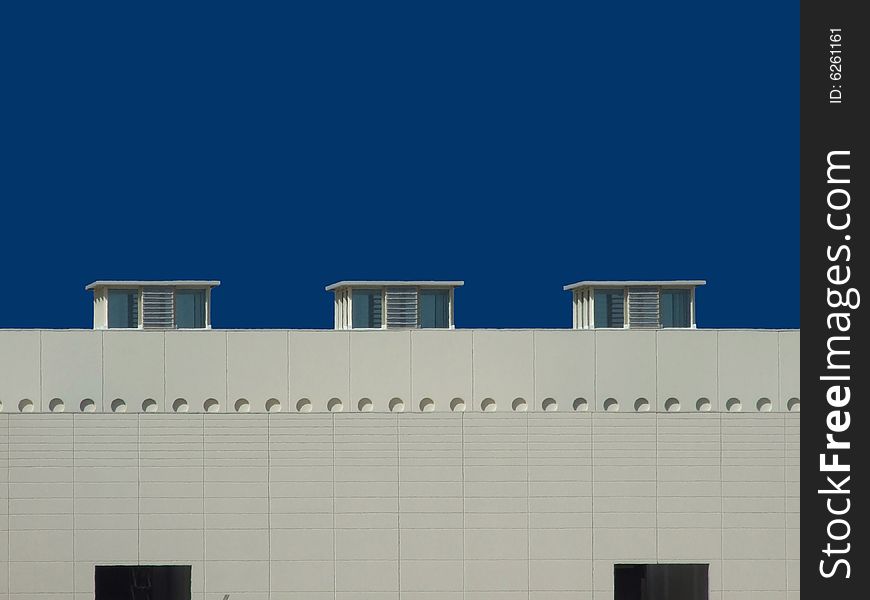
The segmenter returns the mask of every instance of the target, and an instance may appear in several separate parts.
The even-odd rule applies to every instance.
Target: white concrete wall
[[[208,331],[202,332],[0,331],[0,600],[92,599],[95,564],[190,564],[195,599],[272,600],[462,599],[467,600],[600,600],[612,598],[614,562],[709,562],[712,600],[796,600],[799,596],[799,331],[674,331],[460,330],[439,332]],[[187,403],[188,413],[172,413],[179,397]],[[141,413],[145,400],[153,401],[157,414]],[[496,402],[496,412],[481,412],[486,399]],[[371,401],[372,413],[358,412],[363,398]],[[731,397],[739,400],[741,411],[725,409]],[[398,399],[405,408],[401,415],[388,412]],[[467,411],[453,412],[457,399]]]
[[[192,564],[194,599],[230,597],[234,600],[428,598],[611,599],[614,562],[709,562],[712,599],[799,598],[799,527],[797,446],[800,414],[762,414],[458,413],[426,414],[45,414],[0,414],[0,599],[92,599],[95,564]]]
[[[13,414],[31,402],[33,412],[48,412],[62,404],[63,412],[81,412],[85,401],[93,401],[95,412],[143,412],[143,402],[153,402],[157,412],[171,413],[180,399],[190,412],[263,412],[329,411],[330,406],[350,413],[369,403],[373,412],[389,412],[391,407],[408,412],[422,412],[425,406],[444,413],[460,402],[468,412],[481,412],[483,404],[494,403],[497,412],[556,410],[685,412],[798,412],[800,331],[716,330],[655,331],[489,330],[343,332],[339,331],[37,331],[2,330],[0,336],[0,411]]]

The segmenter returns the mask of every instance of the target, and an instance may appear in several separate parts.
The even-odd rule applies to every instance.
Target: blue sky
[[[332,303],[323,286],[339,279],[464,279],[467,285],[456,293],[458,327],[565,327],[571,324],[570,296],[561,285],[581,279],[706,278],[709,284],[698,293],[698,322],[701,327],[799,327],[798,62],[798,4],[739,2],[587,5],[580,3],[294,3],[290,6],[210,3],[198,7],[37,5],[0,8],[3,92],[0,96],[0,327],[90,327],[92,316],[86,282],[111,278],[217,278],[224,282],[214,295],[214,327],[332,327]]]

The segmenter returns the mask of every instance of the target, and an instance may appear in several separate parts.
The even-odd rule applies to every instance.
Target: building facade
[[[799,597],[799,331],[674,329],[504,330],[452,329],[452,289],[449,327],[369,331],[261,330],[2,330],[0,340],[0,599],[99,599],[110,566],[182,567],[191,598],[240,600],[375,599],[561,600],[629,598],[618,577],[625,565],[696,565],[711,599],[795,599]]]

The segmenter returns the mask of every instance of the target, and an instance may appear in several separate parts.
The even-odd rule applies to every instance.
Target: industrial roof
[[[602,281],[596,281],[586,280],[563,286],[563,289],[567,291],[583,287],[620,287],[643,286],[655,286],[660,287],[677,286],[690,287],[706,285],[706,280],[624,280]]]
[[[464,285],[464,281],[385,281],[343,280],[327,286],[325,291],[331,291],[345,287],[375,287],[398,286],[431,287],[458,287]]]
[[[86,285],[85,290],[91,290],[98,287],[139,287],[146,286],[189,287],[216,287],[220,285],[220,281],[216,280],[98,280]]]

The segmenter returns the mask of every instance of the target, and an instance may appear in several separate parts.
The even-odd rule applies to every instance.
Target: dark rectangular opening
[[[615,564],[614,569],[614,600],[709,600],[708,580],[708,564]]]
[[[187,565],[156,566],[148,565],[125,566],[95,566],[95,600],[191,600],[191,566]]]

